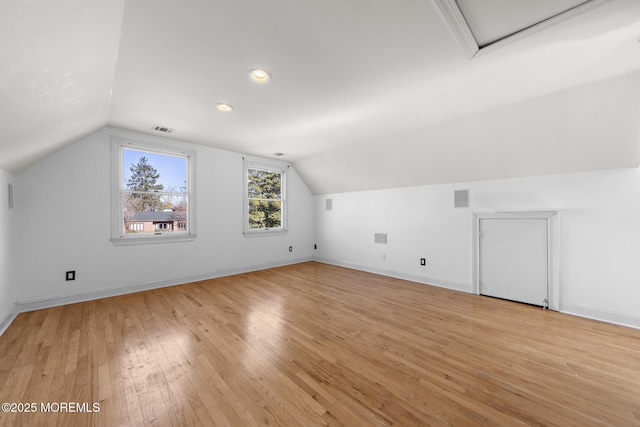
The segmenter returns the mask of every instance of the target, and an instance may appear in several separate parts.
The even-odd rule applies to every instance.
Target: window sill
[[[181,242],[189,242],[195,240],[196,235],[192,235],[184,234],[185,235],[161,236],[135,237],[117,238],[112,238],[111,242],[116,246],[140,245],[147,244],[168,243]]]
[[[278,229],[276,230],[266,230],[244,231],[243,233],[245,238],[262,237],[272,236],[285,235],[289,232],[285,229]]]

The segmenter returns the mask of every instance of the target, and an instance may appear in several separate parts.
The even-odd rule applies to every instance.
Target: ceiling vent
[[[152,128],[152,130],[165,133],[171,133],[176,130],[175,129],[164,126],[158,125],[154,125]]]

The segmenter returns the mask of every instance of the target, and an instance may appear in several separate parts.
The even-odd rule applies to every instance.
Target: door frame
[[[550,310],[559,311],[559,303],[560,299],[559,290],[559,247],[558,234],[558,211],[519,211],[517,212],[479,213],[473,213],[473,276],[472,293],[480,296],[480,286],[479,282],[480,274],[480,221],[483,219],[545,219],[547,222],[548,263],[547,261],[548,299],[548,307]]]

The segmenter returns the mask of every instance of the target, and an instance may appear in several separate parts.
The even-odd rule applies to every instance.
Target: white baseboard
[[[638,329],[640,329],[640,317],[633,315],[605,310],[597,308],[576,304],[561,302],[560,305],[560,312],[605,322]]]
[[[472,285],[452,282],[420,276],[411,275],[344,262],[328,259],[318,257],[314,257],[313,261],[354,269],[415,282],[449,289],[468,293],[472,293]],[[640,329],[640,316],[637,316],[604,310],[597,308],[563,302],[561,302],[559,312],[619,325],[633,328]]]
[[[323,263],[410,281],[468,293],[472,293],[472,285],[413,275],[387,270],[363,266],[355,264],[317,257],[306,257],[281,263],[273,263],[244,267],[217,270],[211,273],[177,279],[149,282],[87,292],[64,295],[55,297],[22,301],[13,304],[7,312],[0,316],[0,336],[4,333],[19,313],[115,296],[217,278],[306,262],[311,260]],[[560,302],[560,312],[633,328],[640,329],[640,316],[609,311],[582,305]]]
[[[314,257],[313,260],[318,262],[367,272],[400,279],[414,282],[463,292],[468,293],[472,293],[472,284],[467,284],[448,281],[439,279],[407,274],[395,271],[375,268],[329,259],[317,257]]]
[[[0,315],[0,337],[11,324],[16,317],[19,313],[18,305],[14,302],[11,307],[2,315]]]
[[[58,306],[111,297],[183,284],[228,276],[295,264],[311,261],[311,257],[306,257],[279,263],[273,263],[243,267],[217,270],[211,273],[175,279],[148,282],[86,292],[70,294],[53,297],[23,301],[18,302],[16,313],[21,312],[25,312]]]

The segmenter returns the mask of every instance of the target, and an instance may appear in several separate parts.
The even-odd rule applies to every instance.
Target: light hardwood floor
[[[418,425],[545,426],[640,425],[640,331],[552,312],[525,305],[456,292],[312,262],[246,274],[21,314],[0,339],[0,402],[37,403],[37,413],[0,413],[0,425],[129,426],[227,425],[232,426],[271,425],[294,426],[333,425],[357,426]],[[64,402],[99,403],[99,412],[41,412],[41,404]]]

